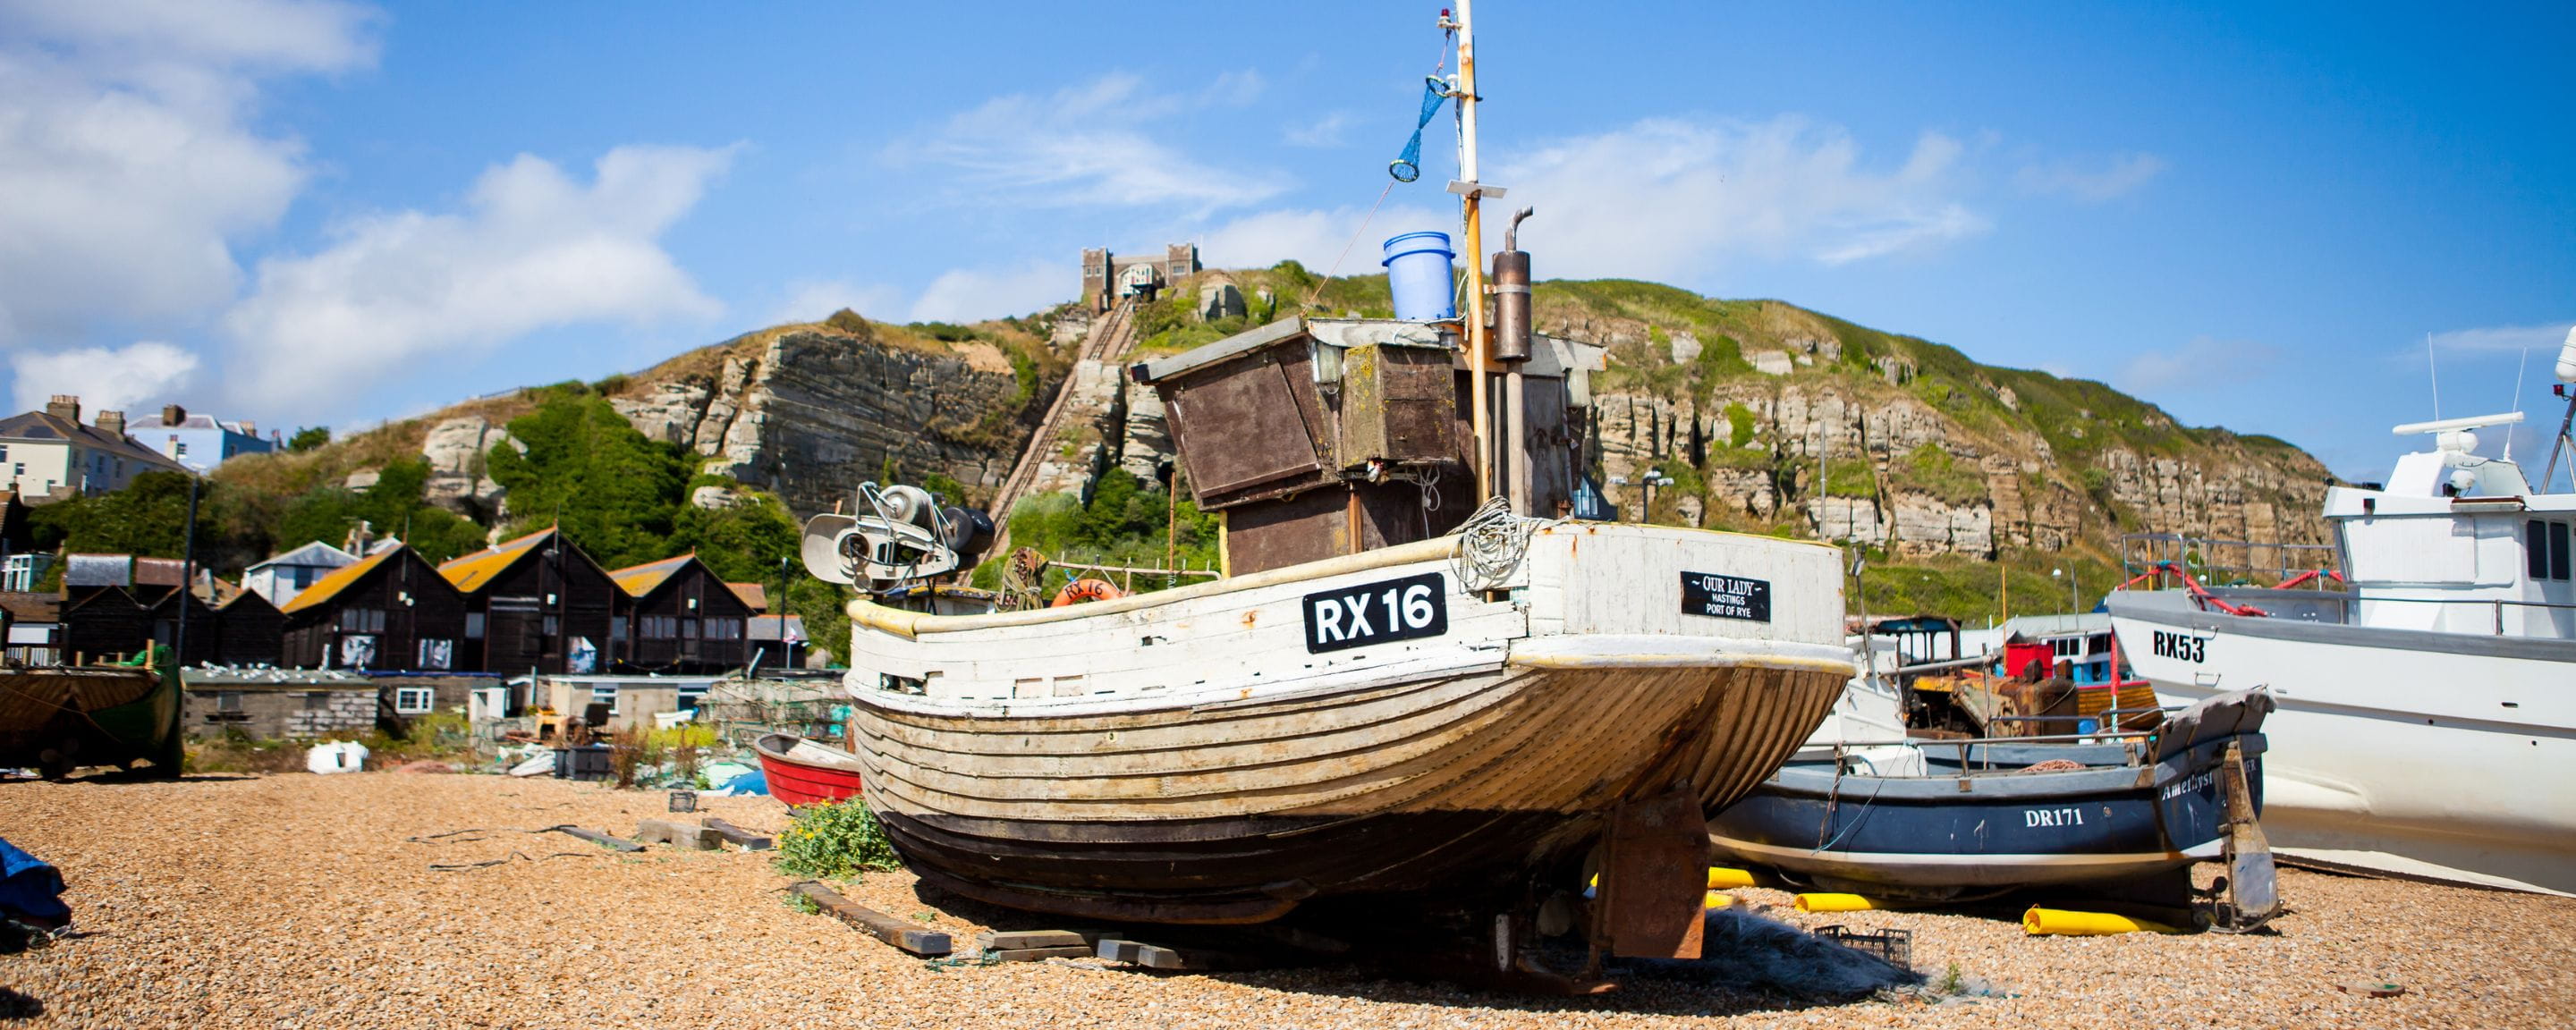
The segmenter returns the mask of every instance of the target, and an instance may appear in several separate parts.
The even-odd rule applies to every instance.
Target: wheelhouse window
[[[2571,554],[2571,531],[2569,523],[2551,520],[2531,519],[2526,521],[2525,532],[2527,575],[2533,581],[2567,581],[2571,579],[2571,565],[2576,565],[2576,554]]]

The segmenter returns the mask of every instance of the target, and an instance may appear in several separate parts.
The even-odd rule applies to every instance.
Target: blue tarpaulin
[[[67,921],[71,912],[59,898],[65,886],[59,874],[53,867],[0,838],[0,917],[30,917],[55,922]]]

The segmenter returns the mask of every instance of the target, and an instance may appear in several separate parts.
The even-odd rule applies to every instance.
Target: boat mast
[[[1459,68],[1457,90],[1460,125],[1460,181],[1450,184],[1449,190],[1462,195],[1464,222],[1463,237],[1467,260],[1466,321],[1471,379],[1472,428],[1477,451],[1475,462],[1479,502],[1494,495],[1494,459],[1496,449],[1490,423],[1488,328],[1485,323],[1483,253],[1481,246],[1481,196],[1485,189],[1478,182],[1477,99],[1470,0],[1457,0],[1455,21],[1449,25],[1456,31]]]

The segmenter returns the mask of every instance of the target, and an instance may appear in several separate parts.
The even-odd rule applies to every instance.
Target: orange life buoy
[[[1115,599],[1125,596],[1124,592],[1108,581],[1094,578],[1085,578],[1072,581],[1051,600],[1050,607],[1062,607],[1089,601]]]

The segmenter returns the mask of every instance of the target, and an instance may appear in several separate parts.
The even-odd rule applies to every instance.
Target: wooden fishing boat
[[[1441,913],[1409,924],[1492,927],[1483,951],[1507,969],[1528,936],[1585,929],[1597,955],[1697,957],[1709,816],[1767,776],[1821,720],[1855,666],[1843,644],[1840,552],[1814,543],[1670,527],[1558,520],[1580,493],[1590,373],[1603,368],[1603,350],[1531,331],[1528,257],[1507,233],[1488,294],[1479,244],[1479,198],[1501,191],[1475,183],[1473,55],[1464,3],[1455,22],[1462,125],[1467,268],[1463,319],[1442,234],[1404,233],[1387,244],[1396,319],[1290,317],[1124,371],[1164,401],[1184,483],[1201,511],[1222,513],[1222,579],[1173,589],[1056,607],[974,614],[916,609],[914,582],[968,567],[975,526],[917,491],[862,486],[854,508],[809,521],[804,556],[816,576],[868,589],[850,608],[850,735],[869,801],[898,852],[927,885],[1006,906],[1116,922],[1253,923],[1310,912]]]
[[[753,743],[769,793],[789,807],[841,801],[860,796],[863,788],[862,764],[852,753],[787,733],[769,733],[761,736]]]
[[[1709,822],[1720,852],[1825,889],[1892,897],[1939,899],[1992,894],[2017,888],[2135,881],[2222,857],[2231,815],[2226,790],[2242,781],[2249,814],[2261,806],[2262,717],[2273,707],[2267,694],[2237,691],[2174,715],[2153,733],[2113,739],[2037,738],[1857,740],[1810,745],[1752,792]],[[2231,755],[2242,767],[2230,774]]]
[[[853,737],[870,801],[902,854],[928,882],[997,903],[1099,918],[1230,922],[1274,919],[1314,895],[1436,891],[1469,896],[1513,893],[1535,872],[1581,861],[1619,811],[1682,796],[1692,827],[1759,781],[1816,726],[1852,669],[1839,637],[1837,552],[1815,545],[1662,527],[1552,523],[1531,528],[1519,568],[1499,580],[1458,573],[1459,537],[1446,537],[1112,602],[975,616],[934,616],[855,602],[852,650]],[[1688,614],[1679,562],[1783,587],[1760,622]],[[1681,859],[1695,876],[1704,847]]]
[[[181,693],[177,671],[161,663],[130,666],[41,667],[0,670],[0,767],[33,767],[53,778],[84,766],[129,766],[148,761],[153,774],[176,778],[182,769]]]

